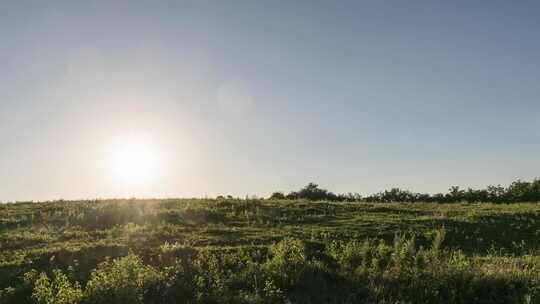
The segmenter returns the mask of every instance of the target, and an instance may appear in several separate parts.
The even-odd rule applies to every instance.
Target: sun
[[[156,175],[158,170],[159,158],[157,153],[152,146],[147,144],[133,142],[135,143],[127,143],[120,145],[113,149],[110,162],[110,167],[113,177],[120,183],[133,185],[151,181]]]

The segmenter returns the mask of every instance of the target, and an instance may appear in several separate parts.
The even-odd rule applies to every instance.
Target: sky
[[[482,187],[491,184],[507,184],[516,179],[530,180],[540,175],[540,4],[536,1],[204,1],[5,1],[0,3],[0,201],[113,198],[118,197],[212,197],[220,194],[265,196],[276,190],[289,192],[313,181],[332,191],[368,194],[395,186],[420,192],[445,192],[451,185]]]

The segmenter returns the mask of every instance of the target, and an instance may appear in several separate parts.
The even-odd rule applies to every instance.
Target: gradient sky
[[[6,1],[0,3],[0,201],[122,197],[126,196],[171,197],[268,194],[275,190],[292,191],[312,181],[336,192],[372,193],[394,186],[425,192],[445,191],[452,185],[480,187],[540,176],[540,4],[536,1],[143,1]],[[111,176],[110,160],[116,146],[133,141],[144,143],[160,158],[160,170],[143,185],[126,185]]]

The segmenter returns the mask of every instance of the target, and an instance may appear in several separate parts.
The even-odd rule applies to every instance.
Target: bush
[[[67,276],[59,269],[54,269],[51,281],[46,273],[42,272],[34,283],[34,288],[32,294],[32,299],[38,304],[73,304],[78,303],[82,298],[82,291],[79,282],[71,283]]]
[[[298,283],[304,272],[306,270],[307,262],[304,243],[300,240],[291,238],[286,238],[278,243],[271,246],[269,250],[271,257],[264,265],[264,266],[273,276],[278,282],[278,286],[285,289]]]
[[[164,278],[162,274],[151,266],[144,265],[139,257],[133,254],[130,254],[122,258],[111,261],[107,260],[98,265],[98,268],[91,273],[90,278],[86,286],[84,293],[86,303],[147,303],[156,292]]]

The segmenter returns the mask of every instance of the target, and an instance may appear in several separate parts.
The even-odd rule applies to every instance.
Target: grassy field
[[[0,303],[540,303],[540,205],[535,203],[513,204],[361,203],[255,200],[129,200],[0,204]]]

